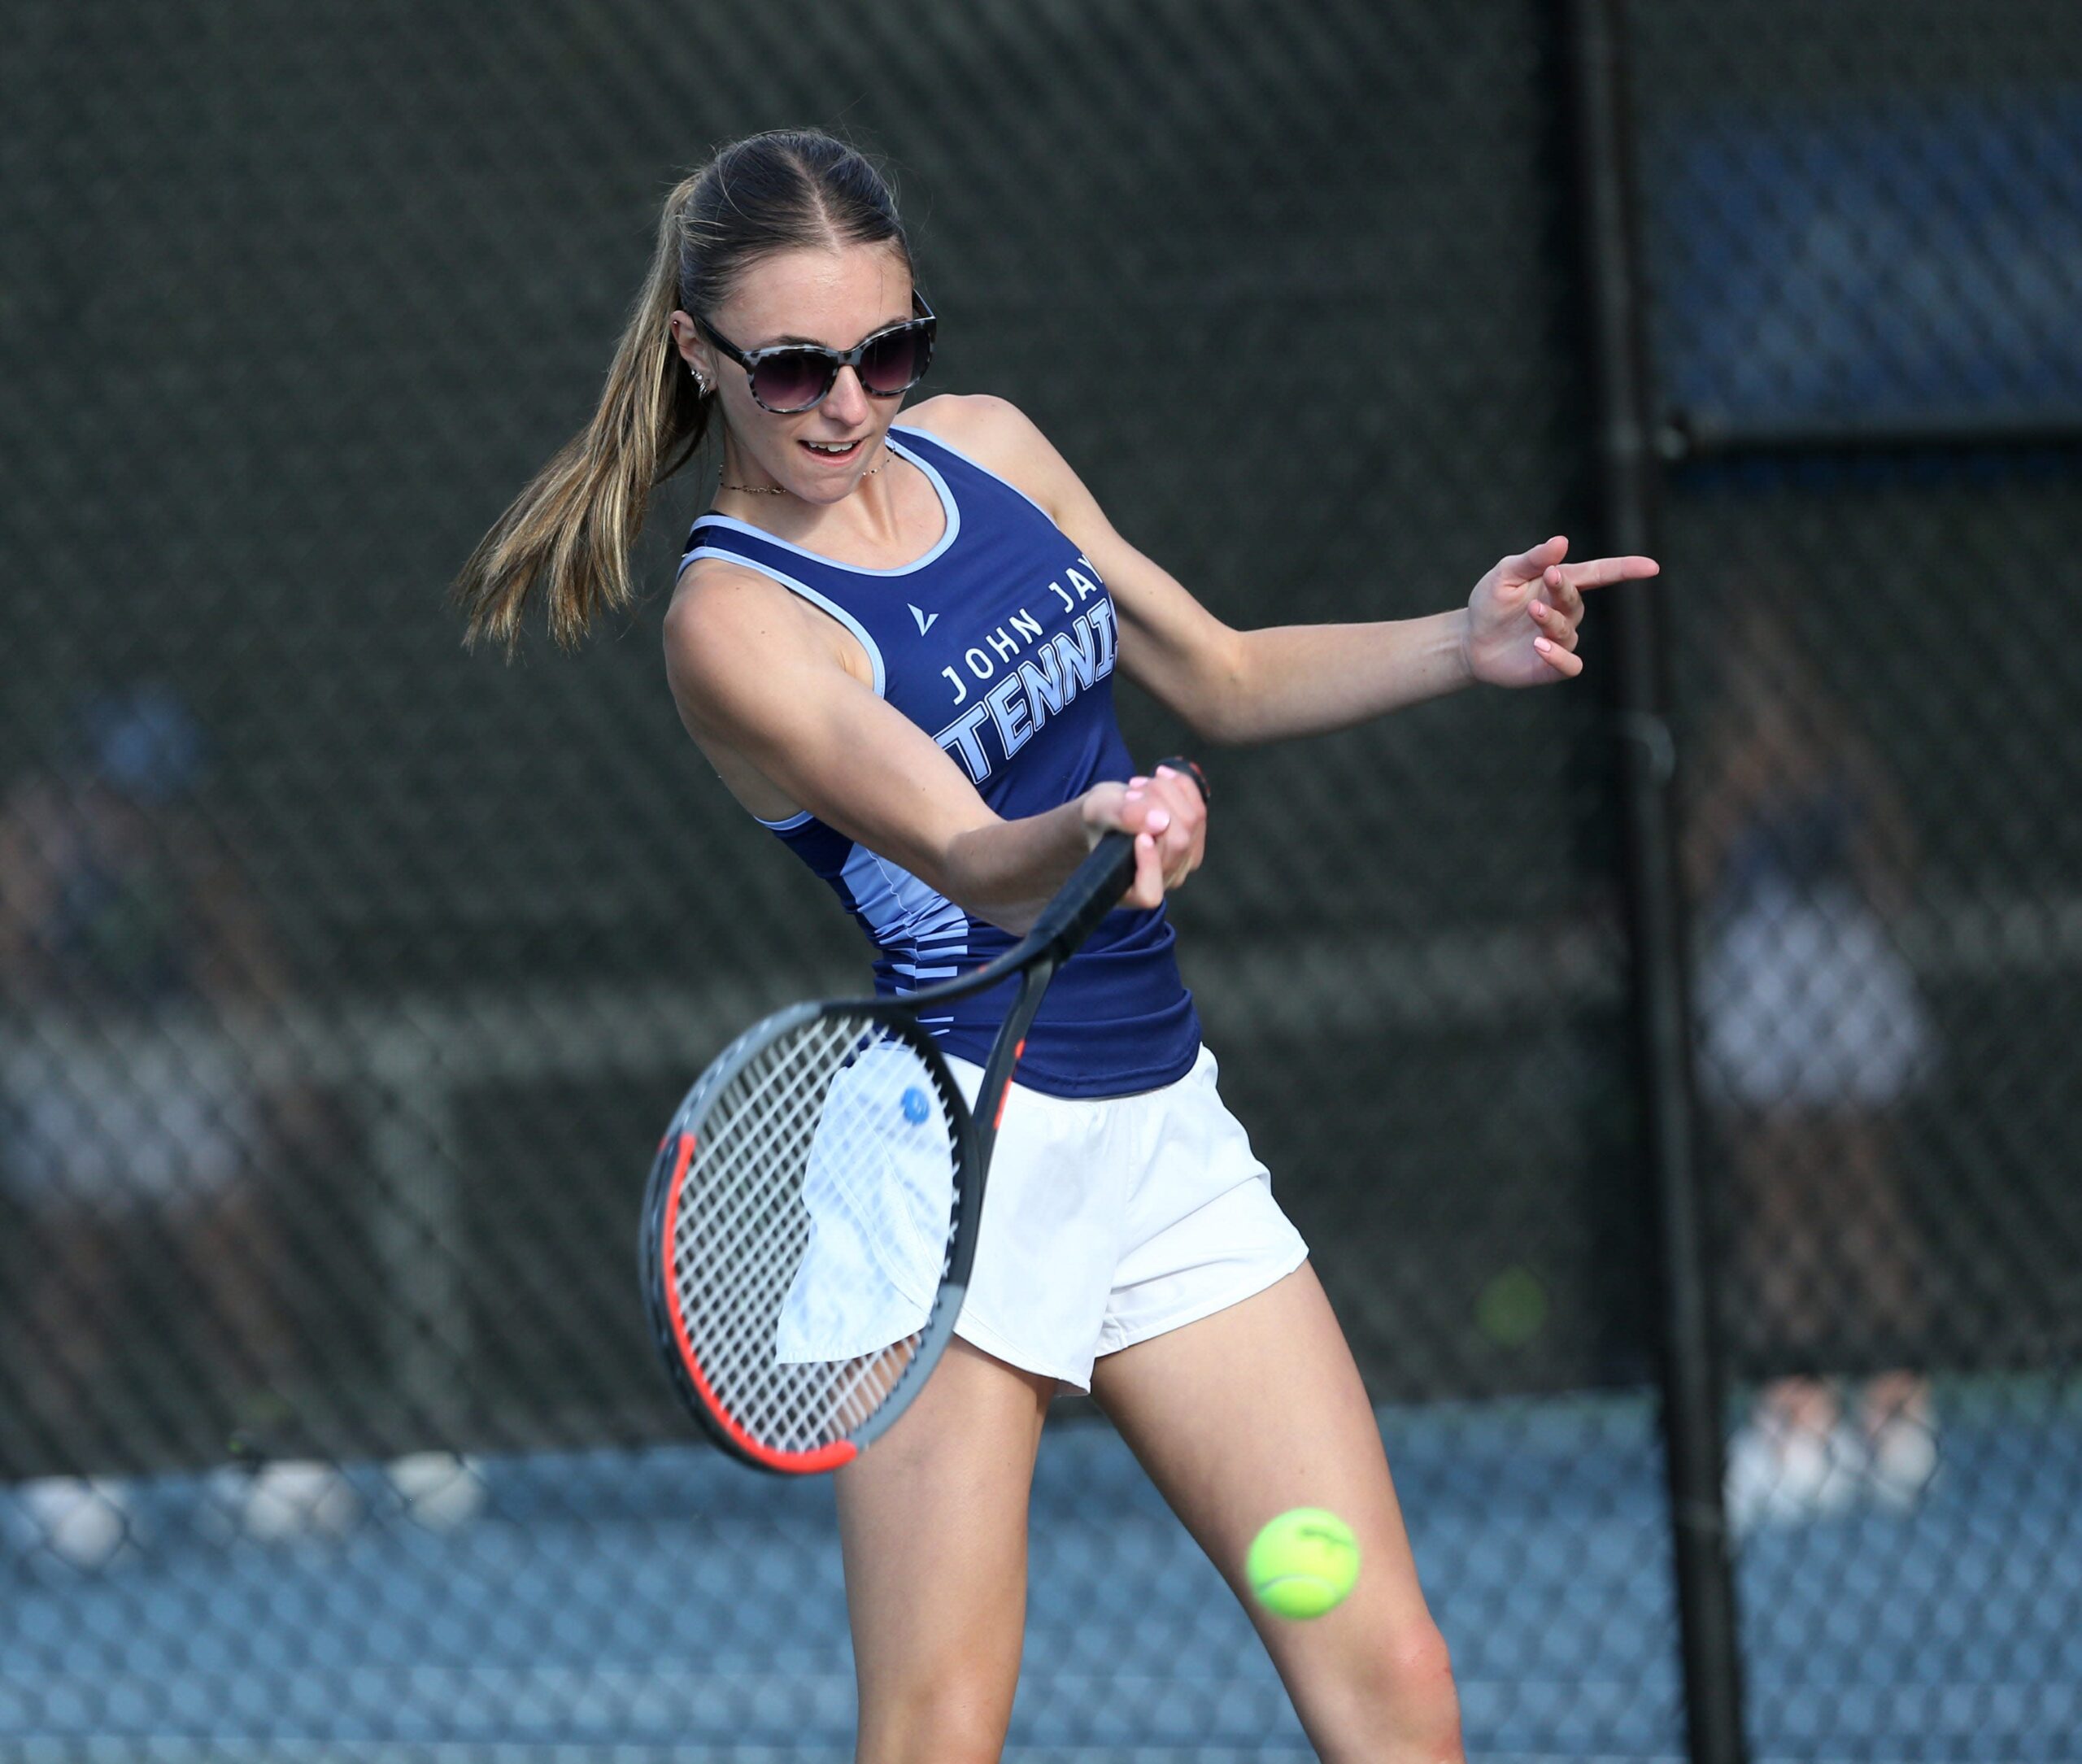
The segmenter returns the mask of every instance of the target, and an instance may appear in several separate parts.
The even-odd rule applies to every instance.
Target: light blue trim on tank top
[[[865,577],[887,578],[912,574],[934,562],[956,542],[961,525],[959,503],[941,473],[929,460],[893,438],[896,432],[893,428],[886,441],[891,451],[923,471],[934,486],[942,507],[944,524],[943,534],[927,551],[909,563],[883,569],[850,564],[778,537],[734,517],[709,513],[700,517],[701,525],[743,534],[766,544],[806,557],[821,565]],[[682,560],[682,569],[694,558],[708,553],[706,547],[686,553]]]
[[[881,651],[869,631],[851,612],[804,582],[775,568],[724,548],[703,546],[687,552],[682,559],[682,568],[703,556],[720,557],[762,574],[812,603],[842,625],[857,638],[871,661],[873,693],[878,697],[885,696],[886,670]]]
[[[1055,521],[1054,516],[1017,484],[960,448],[952,445],[939,435],[928,431],[913,431],[923,437],[934,446],[953,455],[973,469],[1019,495],[1053,525]]]
[[[943,532],[936,543],[910,564],[882,570],[852,565],[779,538],[741,520],[712,513],[702,516],[700,524],[743,534],[763,542],[810,559],[825,566],[869,577],[897,577],[915,573],[942,555],[959,535],[960,520],[959,503],[942,474],[928,460],[894,439],[887,441],[892,451],[923,471],[934,487],[943,512]],[[704,546],[689,550],[680,560],[680,571],[700,556],[717,556],[759,572],[812,602],[844,625],[856,637],[870,658],[875,695],[885,696],[886,672],[880,649],[860,623],[847,611],[795,577],[726,549]],[[779,821],[752,817],[760,825],[777,832],[793,830],[815,818],[805,810]],[[947,449],[978,470],[987,470],[956,448]],[[937,437],[929,437],[934,445],[945,446]]]

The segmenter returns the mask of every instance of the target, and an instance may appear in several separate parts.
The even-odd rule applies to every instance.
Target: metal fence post
[[[1657,589],[1618,593],[1607,610],[1615,640],[1614,706],[1620,754],[1634,1021],[1641,1077],[1642,1126],[1656,1199],[1661,1381],[1689,1753],[1695,1764],[1743,1764],[1740,1646],[1722,1493],[1723,1382],[1714,1341],[1710,1268],[1692,1152],[1692,1074],[1671,791],[1676,752],[1669,721],[1668,656]],[[1570,89],[1573,194],[1591,374],[1598,408],[1600,539],[1613,552],[1653,551],[1657,535],[1657,467],[1651,446],[1640,243],[1631,196],[1624,61],[1625,0],[1562,0],[1560,21]]]

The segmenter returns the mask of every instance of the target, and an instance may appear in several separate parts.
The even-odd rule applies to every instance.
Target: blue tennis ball
[[[1321,1508],[1301,1507],[1279,1514],[1259,1531],[1249,1548],[1246,1566],[1248,1582],[1259,1602],[1283,1618],[1305,1619],[1322,1616],[1343,1601],[1356,1585],[1360,1561],[1358,1545],[1351,1528],[1335,1514]]]

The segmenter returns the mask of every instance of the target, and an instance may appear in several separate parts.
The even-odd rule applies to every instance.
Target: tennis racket
[[[675,1386],[717,1444],[747,1464],[782,1474],[825,1472],[850,1462],[901,1416],[945,1350],[963,1302],[975,1250],[989,1159],[1025,1038],[1052,977],[1118,902],[1135,875],[1133,838],[1106,834],[1018,943],[971,974],[906,995],[802,1003],[764,1018],[728,1046],[695,1083],[663,1137],[647,1188],[639,1241],[641,1282],[655,1338]],[[1020,988],[991,1048],[972,1108],[920,1017],[1017,976]],[[1168,765],[1207,787],[1196,766],[1172,759]]]

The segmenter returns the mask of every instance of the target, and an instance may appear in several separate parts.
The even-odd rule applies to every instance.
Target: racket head
[[[886,1000],[799,1004],[762,1020],[725,1049],[688,1092],[660,1143],[647,1189],[639,1248],[642,1284],[655,1339],[675,1386],[717,1444],[743,1462],[778,1474],[814,1474],[847,1463],[900,1416],[943,1352],[965,1296],[981,1212],[983,1163],[970,1110],[932,1038],[902,1006]],[[818,1294],[860,1295],[863,1275],[887,1277],[863,1317],[814,1316]],[[917,1315],[917,1323],[885,1341],[838,1339],[847,1331]]]

